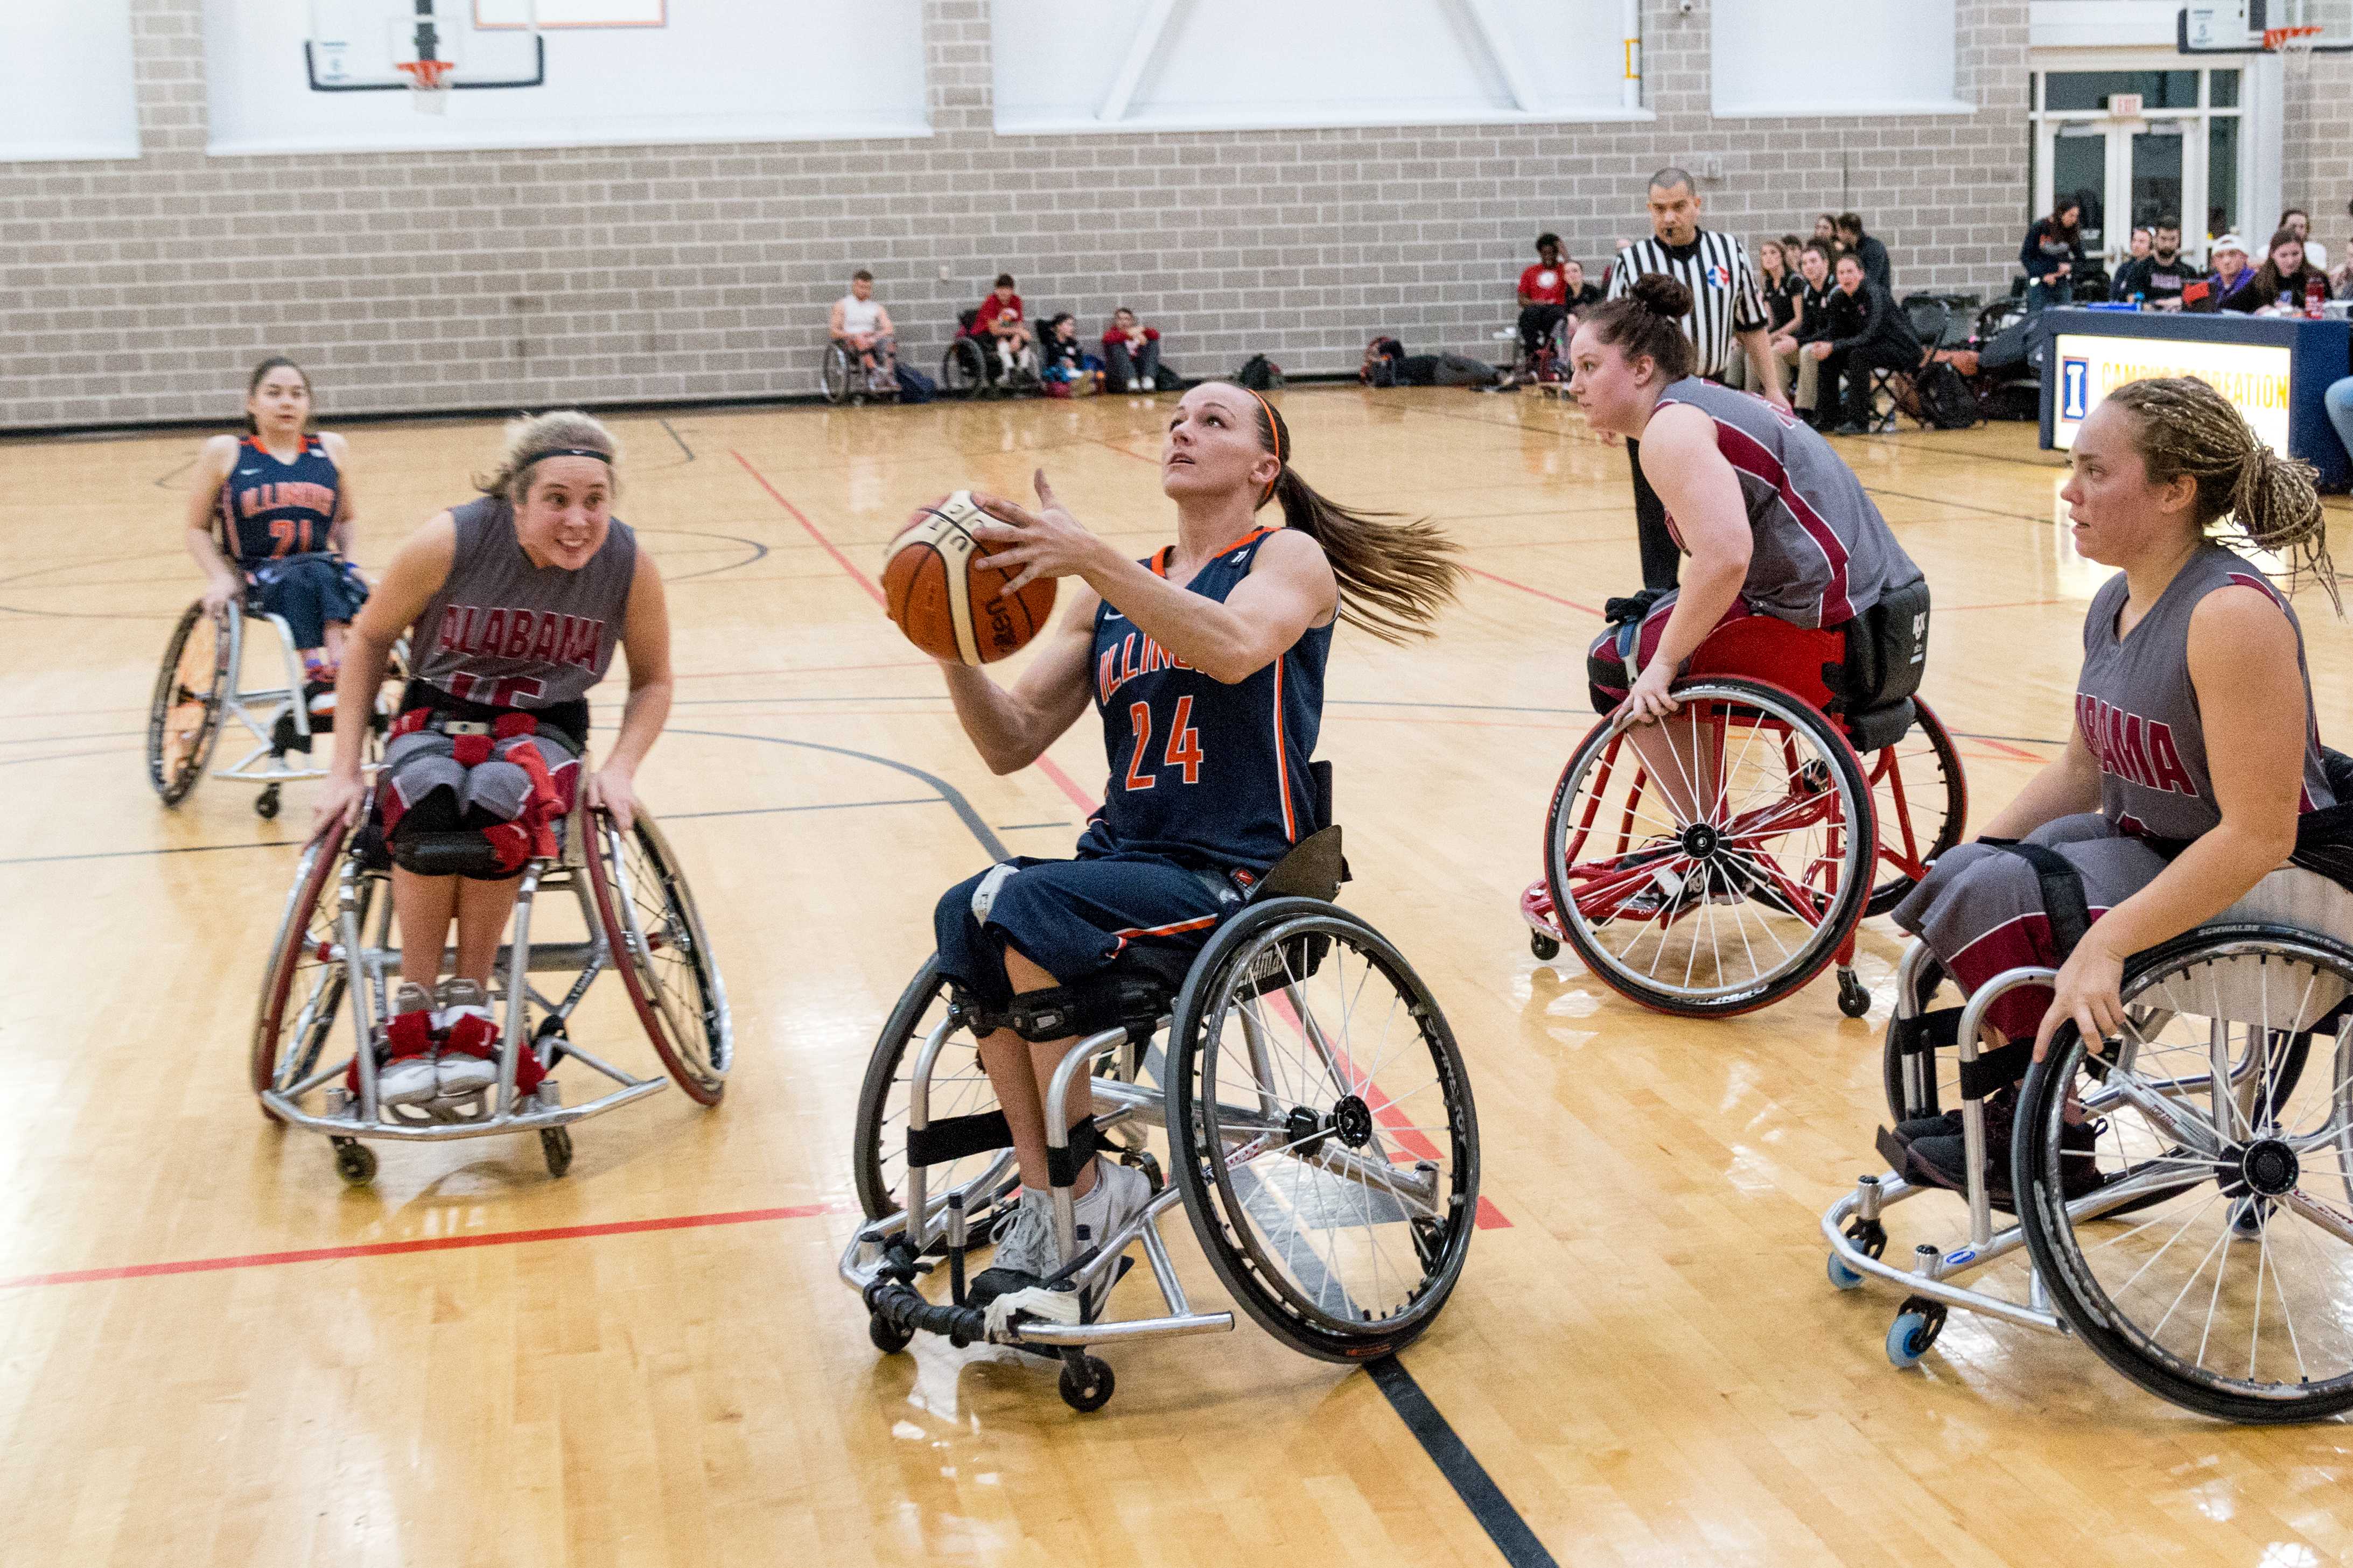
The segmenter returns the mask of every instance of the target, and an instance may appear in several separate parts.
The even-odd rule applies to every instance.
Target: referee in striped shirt
[[[1769,348],[1769,315],[1752,261],[1738,238],[1698,227],[1702,202],[1687,172],[1670,166],[1652,175],[1648,191],[1648,205],[1656,238],[1630,245],[1617,255],[1608,283],[1607,298],[1625,296],[1637,278],[1647,273],[1670,274],[1688,289],[1695,304],[1683,326],[1696,348],[1696,374],[1723,380],[1736,351],[1746,353],[1767,402],[1787,413],[1790,405],[1780,385],[1780,364]],[[1639,546],[1645,589],[1664,591],[1677,584],[1680,552],[1667,528],[1664,507],[1642,473],[1639,441],[1627,441],[1637,515]]]

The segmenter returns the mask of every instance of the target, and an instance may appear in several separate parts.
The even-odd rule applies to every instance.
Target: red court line
[[[1083,812],[1091,816],[1097,810],[1101,803],[1092,798],[1048,756],[1041,754],[1033,764],[1044,773]]]
[[[1602,611],[1480,568],[1466,565],[1463,570],[1472,575],[1484,578],[1508,587],[1599,617],[1603,616]]]
[[[2051,759],[1995,740],[1980,736],[1968,737],[1976,743],[2007,753],[2013,758],[2039,763],[2044,763]]]
[[[790,513],[839,565],[861,585],[878,604],[887,607],[886,596],[874,582],[835,546],[828,538],[738,451],[731,449],[731,455],[778,504]]]
[[[0,1279],[0,1289],[76,1284],[268,1267],[298,1263],[501,1246],[758,1223],[849,1212],[848,1203],[828,1203],[517,1231],[283,1251],[22,1276]]]
[[[1132,451],[1109,440],[1104,440],[1100,443],[1108,449],[1119,454],[1138,460],[1159,466],[1160,460],[1157,457],[1150,457]]]

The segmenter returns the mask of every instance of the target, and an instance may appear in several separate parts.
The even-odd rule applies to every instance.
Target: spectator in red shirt
[[[1535,243],[1538,262],[1522,272],[1517,287],[1518,327],[1525,359],[1533,359],[1567,316],[1569,306],[1569,289],[1563,263],[1563,247],[1558,235],[1548,232],[1539,236]]]
[[[1134,393],[1148,393],[1156,389],[1161,348],[1157,330],[1140,325],[1134,310],[1123,306],[1117,310],[1102,339],[1110,387]]]
[[[975,318],[972,336],[985,340],[994,350],[998,364],[991,367],[992,377],[1000,372],[1009,374],[1030,367],[1032,337],[1026,324],[1023,304],[1010,273],[1001,273],[996,278],[991,294],[984,300]]]

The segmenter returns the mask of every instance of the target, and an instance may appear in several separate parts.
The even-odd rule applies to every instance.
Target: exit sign
[[[2116,118],[2136,119],[2142,117],[2144,101],[2142,93],[2117,93],[2110,96],[2108,101],[2109,111]]]

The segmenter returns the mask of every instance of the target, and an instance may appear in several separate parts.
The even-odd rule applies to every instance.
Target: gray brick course
[[[1425,349],[1487,353],[1535,231],[1556,227],[1595,270],[1614,237],[1641,235],[1644,177],[1659,163],[1722,159],[1723,178],[1702,182],[1712,226],[1755,237],[1810,226],[1814,212],[1856,206],[1890,247],[1902,289],[2005,289],[2029,204],[2025,163],[2027,0],[1961,0],[1958,92],[1975,116],[1715,121],[1708,112],[1708,0],[1683,16],[1671,0],[1645,5],[1651,123],[997,137],[991,129],[988,16],[985,0],[924,0],[931,138],[798,145],[206,157],[200,0],[134,0],[135,61],[144,156],[125,163],[0,165],[0,427],[233,416],[245,366],[267,352],[290,351],[312,364],[331,414],[800,394],[813,390],[826,310],[856,265],[871,267],[913,360],[929,363],[1000,267],[1016,273],[1034,310],[1075,310],[1091,334],[1114,304],[1133,304],[1166,333],[1172,363],[1192,374],[1227,370],[1261,350],[1294,372],[1345,370],[1379,331]],[[2353,163],[2353,62],[2324,57],[2290,110],[2285,189],[2337,239]]]

